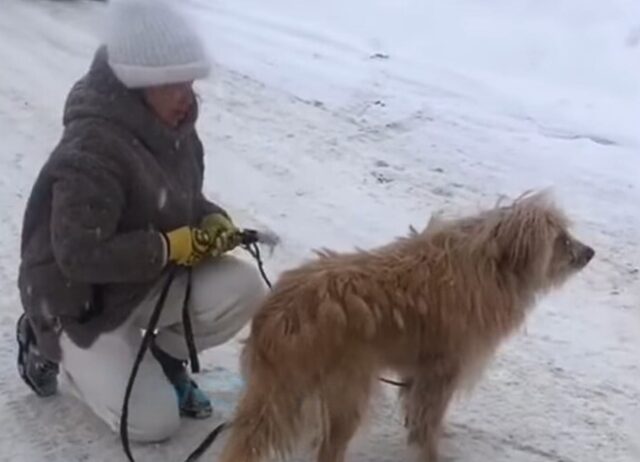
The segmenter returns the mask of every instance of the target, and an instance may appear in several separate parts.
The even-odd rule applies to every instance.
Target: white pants
[[[86,404],[116,432],[119,428],[121,411],[127,382],[142,338],[141,329],[145,328],[161,291],[161,282],[135,312],[127,323],[114,331],[101,335],[89,349],[80,349],[65,334],[61,338],[62,359],[61,370],[73,393]],[[265,293],[265,287],[254,265],[233,257],[227,256],[197,266],[193,271],[190,311],[196,348],[201,351],[228,341],[247,324]],[[129,404],[129,433],[131,441],[154,442],[165,440],[177,431],[180,419],[176,392],[165,376],[160,365],[149,350],[140,366]],[[182,322],[182,309],[187,277],[177,277],[170,288],[158,325],[157,346],[178,359],[188,359],[188,350],[186,346]]]

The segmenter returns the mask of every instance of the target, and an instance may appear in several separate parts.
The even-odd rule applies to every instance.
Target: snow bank
[[[394,81],[396,88],[384,89],[414,95],[416,86],[437,86],[471,98],[491,101],[491,105],[521,118],[531,118],[549,133],[564,137],[589,136],[601,142],[639,146],[640,95],[640,3],[632,0],[543,0],[493,0],[489,1],[455,0],[444,2],[413,0],[327,1],[320,3],[274,0],[266,3],[249,0],[219,1],[212,5],[207,0],[189,0],[188,4],[206,25],[212,48],[221,61],[272,84],[288,89],[299,95],[335,104],[349,104],[352,90],[367,91],[381,77],[372,72],[366,60],[373,56],[389,56],[390,61],[381,63],[380,70]]]

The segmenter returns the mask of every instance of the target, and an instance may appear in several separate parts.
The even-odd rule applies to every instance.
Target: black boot
[[[165,374],[174,387],[176,393],[181,414],[185,416],[198,419],[202,419],[211,416],[213,411],[211,403],[209,399],[205,394],[190,377],[186,368],[186,362],[177,359],[162,350],[153,342],[151,349],[154,356],[160,363]]]
[[[59,371],[59,365],[45,358],[40,352],[37,346],[35,335],[26,315],[22,314],[17,322],[16,331],[16,336],[18,344],[18,353],[17,364],[19,373],[24,381],[38,396],[45,397],[52,396],[57,392],[58,386],[58,382],[57,378]]]

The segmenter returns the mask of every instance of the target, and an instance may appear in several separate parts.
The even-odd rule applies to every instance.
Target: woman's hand
[[[207,231],[202,229],[185,226],[164,234],[167,245],[168,260],[183,266],[192,266],[198,263],[205,257],[210,254],[211,249],[214,245],[214,240],[212,235]]]
[[[211,256],[216,257],[232,250],[242,243],[242,238],[241,231],[235,226],[231,220],[221,213],[213,213],[205,217],[202,222],[200,228],[211,236],[213,243],[210,248],[208,254]]]

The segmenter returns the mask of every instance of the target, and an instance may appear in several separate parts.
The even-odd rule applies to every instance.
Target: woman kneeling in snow
[[[189,376],[185,366],[188,356],[181,313],[187,281],[187,267],[193,267],[190,310],[196,349],[200,351],[227,342],[248,322],[265,292],[259,274],[252,264],[224,254],[239,244],[239,233],[224,210],[204,198],[202,188],[204,164],[203,149],[195,129],[198,110],[191,83],[209,74],[210,67],[202,44],[184,19],[158,1],[112,2],[113,23],[104,45],[100,47],[87,74],[71,89],[64,112],[64,135],[39,175],[28,202],[24,219],[19,286],[25,313],[18,322],[20,372],[27,384],[43,397],[56,393],[58,372],[66,378],[72,391],[115,430],[119,425],[124,392],[141,339],[141,330],[146,326],[167,275],[167,268],[176,264],[180,268],[168,295],[151,351],[141,365],[131,397],[129,433],[137,441],[160,441],[176,432],[182,415],[207,418],[212,412],[210,401]]]

